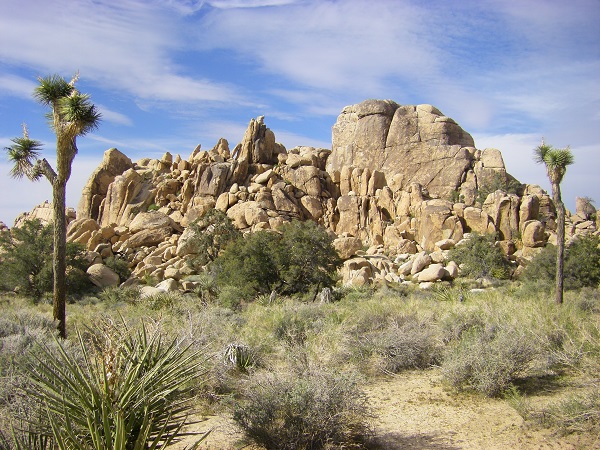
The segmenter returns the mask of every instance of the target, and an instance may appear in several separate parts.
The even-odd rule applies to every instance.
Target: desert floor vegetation
[[[182,437],[183,430],[209,431],[202,422],[190,428],[188,417],[219,415],[230,418],[246,441],[267,449],[318,448],[382,448],[373,424],[377,417],[367,396],[371,387],[385,380],[415,371],[439,374],[445,395],[458,399],[494,398],[513,407],[530,429],[547,428],[558,435],[599,436],[600,428],[600,290],[591,288],[567,291],[563,306],[553,303],[550,283],[524,284],[509,282],[481,292],[472,292],[460,285],[429,291],[393,286],[335,291],[333,303],[312,302],[312,295],[270,298],[265,296],[227,308],[210,290],[210,283],[191,293],[142,297],[139,288],[108,288],[69,304],[69,340],[56,340],[50,304],[7,294],[3,296],[0,332],[0,448],[51,448],[52,442],[100,442],[91,448],[101,448],[133,432],[119,431],[129,424],[138,431],[149,424],[139,420],[157,409],[155,427],[136,435],[163,446]],[[126,382],[132,391],[147,392],[142,384],[152,378],[174,415],[164,414],[165,403],[143,403],[126,396],[115,383]],[[90,419],[67,405],[68,394],[99,399],[93,410],[106,411],[106,415]],[[127,419],[107,405],[128,401],[138,404],[142,412]],[[181,371],[176,383],[165,377],[163,361],[173,376]],[[103,423],[102,429],[89,429],[85,423]]]

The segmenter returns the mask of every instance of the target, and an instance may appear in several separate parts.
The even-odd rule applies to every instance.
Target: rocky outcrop
[[[30,220],[39,220],[43,225],[47,225],[53,223],[53,215],[54,215],[52,203],[47,201],[36,206],[29,212],[25,212],[21,214],[16,218],[13,226],[18,228],[18,227],[22,226],[23,222]],[[76,211],[72,208],[66,208],[66,219],[68,224],[76,218]]]
[[[473,162],[475,150],[473,138],[458,126],[454,120],[445,116],[432,105],[402,106],[388,100],[368,100],[359,104],[345,107],[333,128],[332,154],[327,163],[327,170],[331,172],[352,166],[380,171],[395,177],[394,185],[401,189],[413,182],[421,184],[434,196],[445,197],[460,186]]]
[[[85,218],[98,219],[100,206],[102,202],[106,197],[109,186],[114,180],[116,176],[120,175],[127,170],[133,168],[133,164],[129,158],[115,148],[105,151],[102,161],[92,174],[83,189],[82,194],[77,210],[77,217],[81,219]]]
[[[555,241],[556,215],[550,196],[537,186],[518,184],[506,171],[499,149],[476,150],[472,137],[432,105],[403,106],[388,100],[370,100],[344,108],[333,128],[333,148],[296,147],[289,150],[278,143],[262,117],[251,120],[242,141],[231,150],[228,141],[222,138],[207,152],[197,146],[187,158],[166,153],[159,159],[146,158],[133,163],[115,148],[107,151],[100,167],[91,175],[80,202],[80,217],[69,226],[68,240],[84,244],[95,264],[115,254],[127,259],[134,278],[151,277],[162,283],[161,290],[194,288],[186,276],[193,273],[189,262],[197,253],[190,224],[214,207],[224,212],[243,233],[269,229],[275,230],[290,220],[312,220],[336,235],[334,246],[345,262],[340,274],[344,284],[356,286],[371,283],[419,283],[422,287],[455,279],[460,268],[447,258],[449,250],[471,232],[496,234],[501,251],[517,264],[526,264],[546,243]],[[567,218],[567,236],[598,231],[593,212],[580,201],[577,212]],[[509,184],[519,186],[507,193]]]

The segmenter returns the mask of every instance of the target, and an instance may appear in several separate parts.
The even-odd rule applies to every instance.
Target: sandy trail
[[[409,449],[436,450],[567,450],[600,449],[600,437],[581,435],[557,436],[550,430],[530,428],[506,401],[499,399],[489,399],[473,395],[459,395],[447,392],[442,385],[439,370],[405,372],[367,385],[367,392],[376,417],[372,423],[375,431],[374,448],[389,450]],[[213,416],[196,426],[198,431],[214,430],[199,448],[207,450],[231,450],[236,449],[257,450],[261,448],[243,441],[243,435],[227,417]],[[184,442],[173,448],[184,449]]]

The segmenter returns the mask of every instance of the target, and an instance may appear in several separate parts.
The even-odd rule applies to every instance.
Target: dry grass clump
[[[258,371],[252,374],[243,385],[241,399],[233,404],[233,418],[249,437],[269,450],[340,448],[361,448],[370,433],[369,422],[370,414],[367,400],[360,388],[357,378],[351,375],[327,370],[310,369],[302,372]]]
[[[502,324],[481,329],[475,328],[463,334],[457,344],[447,351],[442,368],[443,376],[452,386],[461,390],[465,389],[479,392],[487,396],[497,396],[509,388],[512,382],[519,377],[528,375],[534,361],[539,353],[532,336],[528,331]]]
[[[575,432],[586,433],[598,433],[600,429],[600,386],[594,386],[583,393],[573,394],[562,400],[546,407],[539,411],[532,412],[532,417],[543,426],[555,428],[566,434]]]
[[[411,369],[425,369],[437,364],[441,358],[443,349],[436,323],[409,312],[404,314],[381,316],[378,312],[371,321],[372,329],[365,327],[369,317],[363,316],[361,320],[349,333],[347,337],[349,358],[361,366],[363,371],[367,373],[379,373],[392,374]]]

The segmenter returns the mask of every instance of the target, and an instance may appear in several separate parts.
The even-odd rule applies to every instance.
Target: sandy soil
[[[552,431],[529,427],[517,413],[506,401],[498,399],[486,399],[479,396],[450,394],[442,387],[438,370],[408,372],[378,381],[368,386],[368,395],[375,414],[373,422],[376,448],[388,450],[405,449],[450,450],[473,450],[477,449],[504,450],[569,450],[600,449],[600,436],[572,435],[564,437],[553,435]],[[213,415],[194,427],[199,431],[212,430],[211,434],[201,445],[201,449],[220,450],[238,449],[257,450],[261,448],[243,441],[243,436],[227,418]],[[186,443],[182,443],[175,448],[182,449]]]

